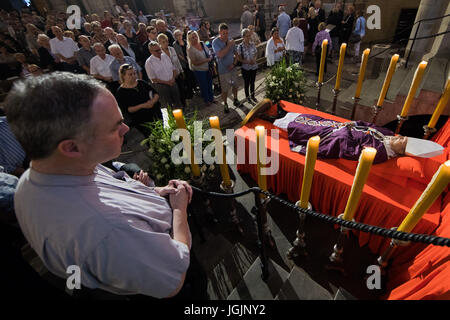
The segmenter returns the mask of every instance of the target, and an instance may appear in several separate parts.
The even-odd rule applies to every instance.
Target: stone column
[[[416,22],[420,20],[442,16],[444,15],[448,4],[446,1],[432,0],[422,0],[419,6],[415,21]],[[424,55],[430,51],[436,38],[434,37],[425,39],[417,40],[415,41],[411,51],[412,40],[409,41],[405,52],[405,58],[411,52],[410,61],[411,62],[420,60]],[[438,33],[443,19],[427,21],[420,22],[420,28],[419,23],[415,24],[412,30],[409,39],[413,38],[417,31],[417,37],[422,37]]]

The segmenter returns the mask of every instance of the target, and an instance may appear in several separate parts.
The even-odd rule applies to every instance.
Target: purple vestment
[[[359,160],[359,157],[364,147],[371,147],[375,148],[377,153],[373,163],[381,163],[388,159],[386,148],[383,142],[384,136],[391,136],[395,134],[388,129],[376,126],[373,124],[361,121],[356,121],[344,123],[326,119],[318,116],[306,114],[300,114],[295,120],[289,123],[288,128],[289,142],[291,150],[305,154],[307,143],[310,137],[317,136],[321,137],[318,153],[318,158],[342,158],[352,160]]]

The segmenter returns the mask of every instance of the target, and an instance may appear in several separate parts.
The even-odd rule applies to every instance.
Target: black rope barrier
[[[450,247],[450,238],[435,236],[431,235],[410,233],[393,230],[357,222],[344,220],[339,218],[310,210],[302,208],[288,201],[274,195],[257,187],[253,187],[241,192],[228,194],[206,191],[196,187],[192,186],[193,189],[198,192],[213,197],[234,198],[246,195],[250,193],[260,193],[292,209],[293,210],[311,217],[319,219],[327,223],[340,225],[341,226],[350,229],[366,232],[388,238],[404,241],[408,241],[434,245],[439,246],[445,246]]]

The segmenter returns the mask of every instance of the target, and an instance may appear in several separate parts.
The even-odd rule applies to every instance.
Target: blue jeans
[[[214,100],[212,81],[212,78],[208,71],[194,71],[195,76],[199,84],[200,88],[201,95],[205,102],[213,102]]]

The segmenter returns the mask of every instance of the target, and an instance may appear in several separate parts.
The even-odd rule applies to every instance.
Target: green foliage
[[[150,136],[142,141],[140,145],[148,145],[148,153],[151,163],[149,174],[158,186],[166,185],[170,179],[179,179],[189,181],[191,177],[191,170],[190,166],[183,163],[176,165],[171,158],[172,149],[181,142],[181,138],[179,141],[172,141],[171,137],[174,131],[177,127],[171,108],[168,106],[168,124],[166,128],[162,120],[147,123],[143,126],[148,127],[151,133]],[[197,135],[203,137],[204,131],[210,127],[205,120],[197,120],[197,112],[196,110],[191,118],[185,117],[185,123],[191,137],[191,143],[193,147],[198,143],[202,144],[202,150],[211,142],[202,140],[194,141],[194,121],[202,121],[201,134]],[[214,174],[214,165],[200,165],[201,169],[209,178]]]
[[[302,104],[304,99],[304,95],[306,88],[306,78],[304,72],[298,63],[287,65],[283,58],[278,64],[274,65],[266,77],[265,81],[266,87],[266,97],[270,99],[274,102],[281,100],[292,102],[298,104]]]

